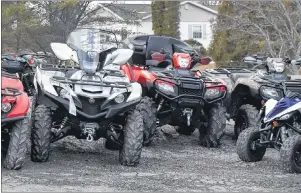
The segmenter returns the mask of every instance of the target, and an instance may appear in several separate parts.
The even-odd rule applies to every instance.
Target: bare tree
[[[301,1],[283,1],[280,0],[276,1],[252,1],[222,2],[228,4],[230,7],[228,11],[219,15],[218,20],[215,25],[215,31],[233,30],[237,30],[244,34],[249,34],[253,36],[255,40],[264,40],[268,52],[271,57],[282,57],[286,56],[293,57],[299,57],[301,54]]]

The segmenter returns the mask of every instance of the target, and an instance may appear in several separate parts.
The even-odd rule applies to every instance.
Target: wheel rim
[[[294,160],[296,164],[297,165],[301,167],[301,147],[297,147],[294,155]]]
[[[236,130],[237,128],[237,134],[238,134],[244,130],[248,127],[247,120],[247,118],[243,115],[241,115],[237,117],[237,125]]]
[[[259,139],[258,140],[257,138],[253,140],[250,144],[250,150],[252,153],[256,153],[256,152],[259,148],[257,144],[257,143]]]

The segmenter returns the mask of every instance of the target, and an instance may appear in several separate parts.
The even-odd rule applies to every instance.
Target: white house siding
[[[180,22],[180,28],[181,36],[181,40],[184,40],[193,39],[199,42],[207,49],[209,46],[211,42],[212,38],[212,34],[211,23],[209,22]],[[201,26],[203,31],[203,37],[201,38],[193,38],[192,35],[192,29],[191,29],[193,25],[200,26]]]
[[[142,34],[152,34],[150,35],[154,34],[153,30],[152,29],[152,22],[150,21],[144,21],[139,24],[141,24],[138,28],[138,32],[140,32]]]

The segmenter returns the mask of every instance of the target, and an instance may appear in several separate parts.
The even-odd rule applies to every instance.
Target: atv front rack
[[[84,85],[97,86],[106,87],[123,88],[127,88],[131,87],[131,85],[130,83],[122,82],[112,82],[100,81],[89,80],[75,79],[69,78],[57,76],[54,76],[50,78],[50,79],[57,82],[65,84],[80,85]]]
[[[10,87],[5,87],[7,88],[1,88],[1,96],[18,96],[22,94],[22,93],[23,92],[18,89]]]
[[[217,81],[213,81],[212,79],[208,80],[203,80],[202,77],[179,77],[163,76],[159,76],[153,81],[153,86],[158,93],[163,96],[170,100],[179,100],[184,98],[187,99],[187,98],[200,100],[206,103],[210,104],[223,99],[226,97],[227,91],[227,87],[221,84],[221,82]],[[180,89],[184,87],[180,87],[184,84],[187,84],[195,86],[200,85],[198,89],[201,89],[200,94],[200,95],[180,94],[178,96],[172,97],[166,94],[157,88],[156,83],[157,81],[165,82],[176,86],[177,87],[177,91],[179,94]],[[224,87],[225,91],[222,96],[212,100],[206,100],[203,96],[205,95],[206,89],[214,88],[218,88],[216,87]],[[200,86],[201,85],[203,85],[203,87]]]
[[[281,90],[282,92],[282,96],[280,97],[284,97],[285,96],[287,91],[294,92],[301,94],[301,81],[299,80],[287,80],[285,81],[279,82],[275,82],[267,83],[260,85],[259,90],[261,93],[261,89],[264,87],[267,87],[276,89],[277,90]],[[269,98],[265,98],[267,97],[262,96],[263,98],[267,99]]]

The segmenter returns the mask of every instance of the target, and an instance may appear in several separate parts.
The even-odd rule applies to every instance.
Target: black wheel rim
[[[237,134],[238,134],[240,133],[248,127],[247,120],[247,118],[243,115],[239,115],[237,118],[237,127],[236,125]]]
[[[294,155],[294,160],[296,164],[297,165],[301,167],[301,146],[299,147],[297,147]]]

